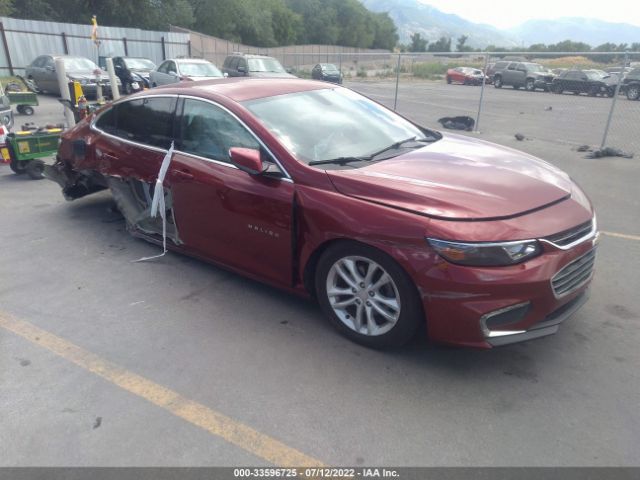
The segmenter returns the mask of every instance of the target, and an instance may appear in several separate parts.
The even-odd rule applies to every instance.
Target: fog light
[[[524,332],[524,330],[495,330],[499,328],[504,328],[508,326],[519,322],[526,316],[530,309],[530,301],[506,307],[489,313],[482,316],[480,320],[481,329],[486,337],[492,337],[515,334]]]

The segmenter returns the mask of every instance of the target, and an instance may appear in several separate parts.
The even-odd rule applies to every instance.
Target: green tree
[[[434,43],[431,43],[428,48],[428,51],[433,52],[451,52],[451,38],[443,36]]]
[[[427,49],[428,40],[423,39],[420,33],[415,33],[410,36],[411,43],[408,47],[409,51],[414,52],[425,52]]]
[[[383,49],[392,50],[396,47],[399,38],[397,32],[397,27],[386,11],[382,13],[373,14],[374,27],[375,31],[374,40],[371,47],[375,49]]]
[[[466,45],[467,39],[468,41],[468,37],[467,35],[463,35],[457,38],[456,50],[459,52],[467,52],[474,51],[472,47]]]

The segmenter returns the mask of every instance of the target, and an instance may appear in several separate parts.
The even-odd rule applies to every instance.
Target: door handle
[[[174,170],[176,169],[172,170],[173,175],[179,178],[184,179],[193,179],[194,177],[190,170],[186,169]]]

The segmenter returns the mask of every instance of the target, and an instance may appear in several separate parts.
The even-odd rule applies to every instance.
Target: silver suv
[[[515,89],[522,87],[529,91],[533,91],[537,89],[541,89],[548,92],[555,76],[553,73],[541,65],[536,63],[518,62],[510,62],[506,67],[500,70],[496,70],[493,76],[493,81],[495,88],[502,88],[503,85],[511,86]]]
[[[239,53],[234,53],[227,56],[224,62],[222,71],[230,77],[242,77],[244,76],[270,78],[297,78],[289,73],[288,73],[282,65],[275,58],[267,56]]]

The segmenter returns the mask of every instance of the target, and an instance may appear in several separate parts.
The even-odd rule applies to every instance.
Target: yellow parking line
[[[20,336],[40,346],[119,387],[152,403],[222,439],[240,448],[277,466],[288,467],[322,466],[321,462],[309,456],[212,409],[182,396],[178,393],[125,369],[62,338],[48,332],[28,322],[0,312],[0,327]]]
[[[604,231],[602,231],[599,233],[609,236],[626,239],[640,241],[640,236],[631,235],[612,232]]]

